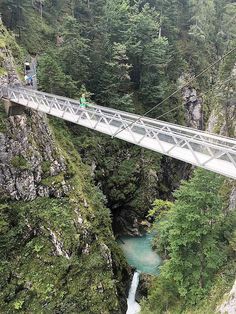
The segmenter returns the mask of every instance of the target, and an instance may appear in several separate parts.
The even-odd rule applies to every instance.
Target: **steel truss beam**
[[[81,108],[78,101],[63,97],[23,88],[0,87],[0,98],[6,98],[19,104],[75,123],[121,139],[157,152],[212,171],[234,179],[236,179],[236,140],[218,135],[157,120],[149,118],[143,118],[137,115],[109,108],[94,105],[90,105],[86,108]]]

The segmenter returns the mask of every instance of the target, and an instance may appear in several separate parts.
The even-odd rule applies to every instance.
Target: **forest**
[[[235,282],[236,260],[236,181],[210,172],[107,136],[55,118],[49,118],[49,127],[53,132],[52,144],[48,138],[46,126],[41,139],[37,124],[41,120],[30,115],[24,127],[35,135],[29,136],[24,134],[30,147],[24,147],[19,158],[11,159],[10,167],[12,176],[28,176],[33,166],[32,155],[40,160],[41,177],[37,185],[49,190],[48,195],[37,192],[33,198],[21,197],[9,197],[4,186],[4,169],[0,173],[0,287],[0,313],[40,313],[121,314],[126,313],[126,299],[131,271],[115,241],[120,235],[141,235],[144,229],[155,233],[153,248],[163,260],[159,275],[143,278],[145,289],[140,302],[142,314],[202,314],[225,313],[220,307]],[[88,102],[142,115],[148,112],[149,117],[230,137],[236,139],[236,52],[236,1],[230,0],[0,0],[0,9],[5,35],[0,36],[0,50],[5,47],[11,51],[15,60],[18,74],[23,79],[23,64],[33,58],[37,59],[38,90],[79,100],[83,93]],[[50,254],[51,245],[47,240],[53,229],[58,230],[65,252],[72,257],[68,262],[63,254],[58,260]],[[19,141],[17,132],[1,110],[0,115],[0,135],[10,129],[11,136],[5,142]],[[78,207],[83,221],[69,230],[62,222],[74,219]],[[43,260],[49,277],[44,285],[43,273],[38,269]],[[88,295],[92,302],[85,298],[94,268],[97,272]],[[57,160],[61,168],[52,173],[51,161]],[[28,237],[25,233],[29,218],[33,220]],[[5,73],[0,51],[0,76]],[[34,270],[30,276],[25,269],[28,262]],[[51,148],[50,158],[43,152],[51,145],[58,148]],[[50,274],[49,264],[59,268],[58,274],[54,271]],[[107,270],[105,260],[113,260]],[[207,71],[195,79],[193,78],[209,67]],[[225,54],[234,51],[217,63]],[[59,159],[61,150],[63,158]]]

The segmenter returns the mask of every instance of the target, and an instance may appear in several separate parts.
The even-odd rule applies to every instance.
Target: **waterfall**
[[[137,272],[135,272],[133,277],[127,301],[128,308],[126,314],[136,314],[140,312],[141,308],[140,306],[135,300],[136,291],[139,283],[139,273]]]

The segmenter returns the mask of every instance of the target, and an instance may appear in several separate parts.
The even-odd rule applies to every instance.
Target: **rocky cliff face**
[[[0,163],[0,184],[1,196],[0,200],[1,216],[1,244],[0,248],[1,258],[1,311],[9,313],[19,308],[25,313],[38,312],[45,307],[45,312],[51,313],[57,311],[65,313],[77,312],[84,313],[121,313],[126,306],[124,290],[120,289],[121,283],[117,287],[113,280],[116,278],[121,281],[125,272],[119,274],[119,256],[110,227],[109,212],[104,208],[99,194],[89,181],[84,182],[83,177],[90,176],[83,167],[78,156],[74,155],[75,163],[70,162],[65,152],[60,149],[49,128],[45,117],[33,112],[23,115],[6,118],[5,131],[0,133],[1,146]],[[120,300],[125,300],[121,306]]]
[[[199,93],[199,91],[193,87],[189,86],[190,87],[185,87],[182,91],[182,97],[184,102],[185,110],[185,118],[187,125],[187,126],[198,129],[203,129],[203,113],[202,109],[203,101],[202,97]]]
[[[6,133],[0,133],[0,144],[1,148],[0,159],[0,181],[1,193],[9,197],[13,200],[34,200],[37,196],[46,197],[62,197],[69,193],[70,187],[66,184],[63,173],[66,173],[66,169],[65,161],[56,147],[47,123],[45,117],[39,113],[29,112],[30,118],[25,115],[20,115],[9,117],[6,122]],[[52,178],[51,184],[47,185],[48,178]]]
[[[219,86],[218,97],[218,101],[212,111],[208,123],[208,131],[211,132],[220,134],[226,136],[236,137],[236,62],[233,66],[232,70],[229,74],[226,82]]]
[[[24,313],[82,313],[86,314],[115,313],[124,313],[126,309],[125,283],[126,271],[126,265],[115,242],[111,229],[111,223],[108,210],[104,206],[103,197],[91,181],[89,171],[83,164],[72,143],[72,139],[63,122],[53,120],[50,127],[46,116],[29,110],[21,115],[6,117],[1,102],[0,119],[0,275],[0,313],[13,313],[17,311]],[[12,78],[12,73],[17,73],[13,69],[11,73],[3,76],[2,83]],[[14,75],[14,82],[18,78]]]
[[[231,290],[228,296],[227,295],[227,299],[219,308],[218,306],[217,312],[223,314],[235,314],[236,312],[236,280],[235,282],[232,289]]]
[[[208,130],[209,132],[218,133],[222,135],[234,137],[236,136],[236,100],[232,99],[229,103],[224,105],[225,106],[215,108],[212,112],[209,119],[208,124]]]

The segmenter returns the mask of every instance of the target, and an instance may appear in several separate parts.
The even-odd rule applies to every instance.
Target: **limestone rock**
[[[69,189],[62,174],[66,171],[66,166],[63,158],[57,149],[47,123],[45,115],[34,112],[31,112],[30,115],[13,116],[8,118],[6,122],[6,133],[0,133],[0,189],[4,195],[8,196],[14,200],[32,200],[39,196],[49,196],[60,197],[68,193]],[[44,182],[51,177],[50,182]],[[59,183],[57,176],[61,176]],[[53,177],[57,178],[54,183]]]
[[[236,187],[234,187],[231,192],[230,198],[229,201],[229,210],[236,210]]]
[[[105,243],[101,243],[100,246],[100,248],[101,254],[106,261],[107,263],[108,268],[111,270],[112,270],[112,261],[111,252],[107,245]]]
[[[225,314],[236,314],[236,280],[234,284],[234,285],[228,296],[226,301],[218,308],[218,313]]]
[[[236,79],[236,62],[231,73],[231,77],[229,79],[231,83],[229,86],[221,85],[218,92],[219,93],[218,102],[215,107],[212,111],[208,123],[208,131],[211,132],[226,136],[236,137],[236,83],[235,85]]]
[[[203,125],[202,108],[203,100],[201,96],[198,91],[194,88],[190,86],[188,87],[184,87],[182,91],[182,95],[184,102],[185,107],[186,109],[185,114],[187,125],[187,126],[199,129],[203,129]]]

